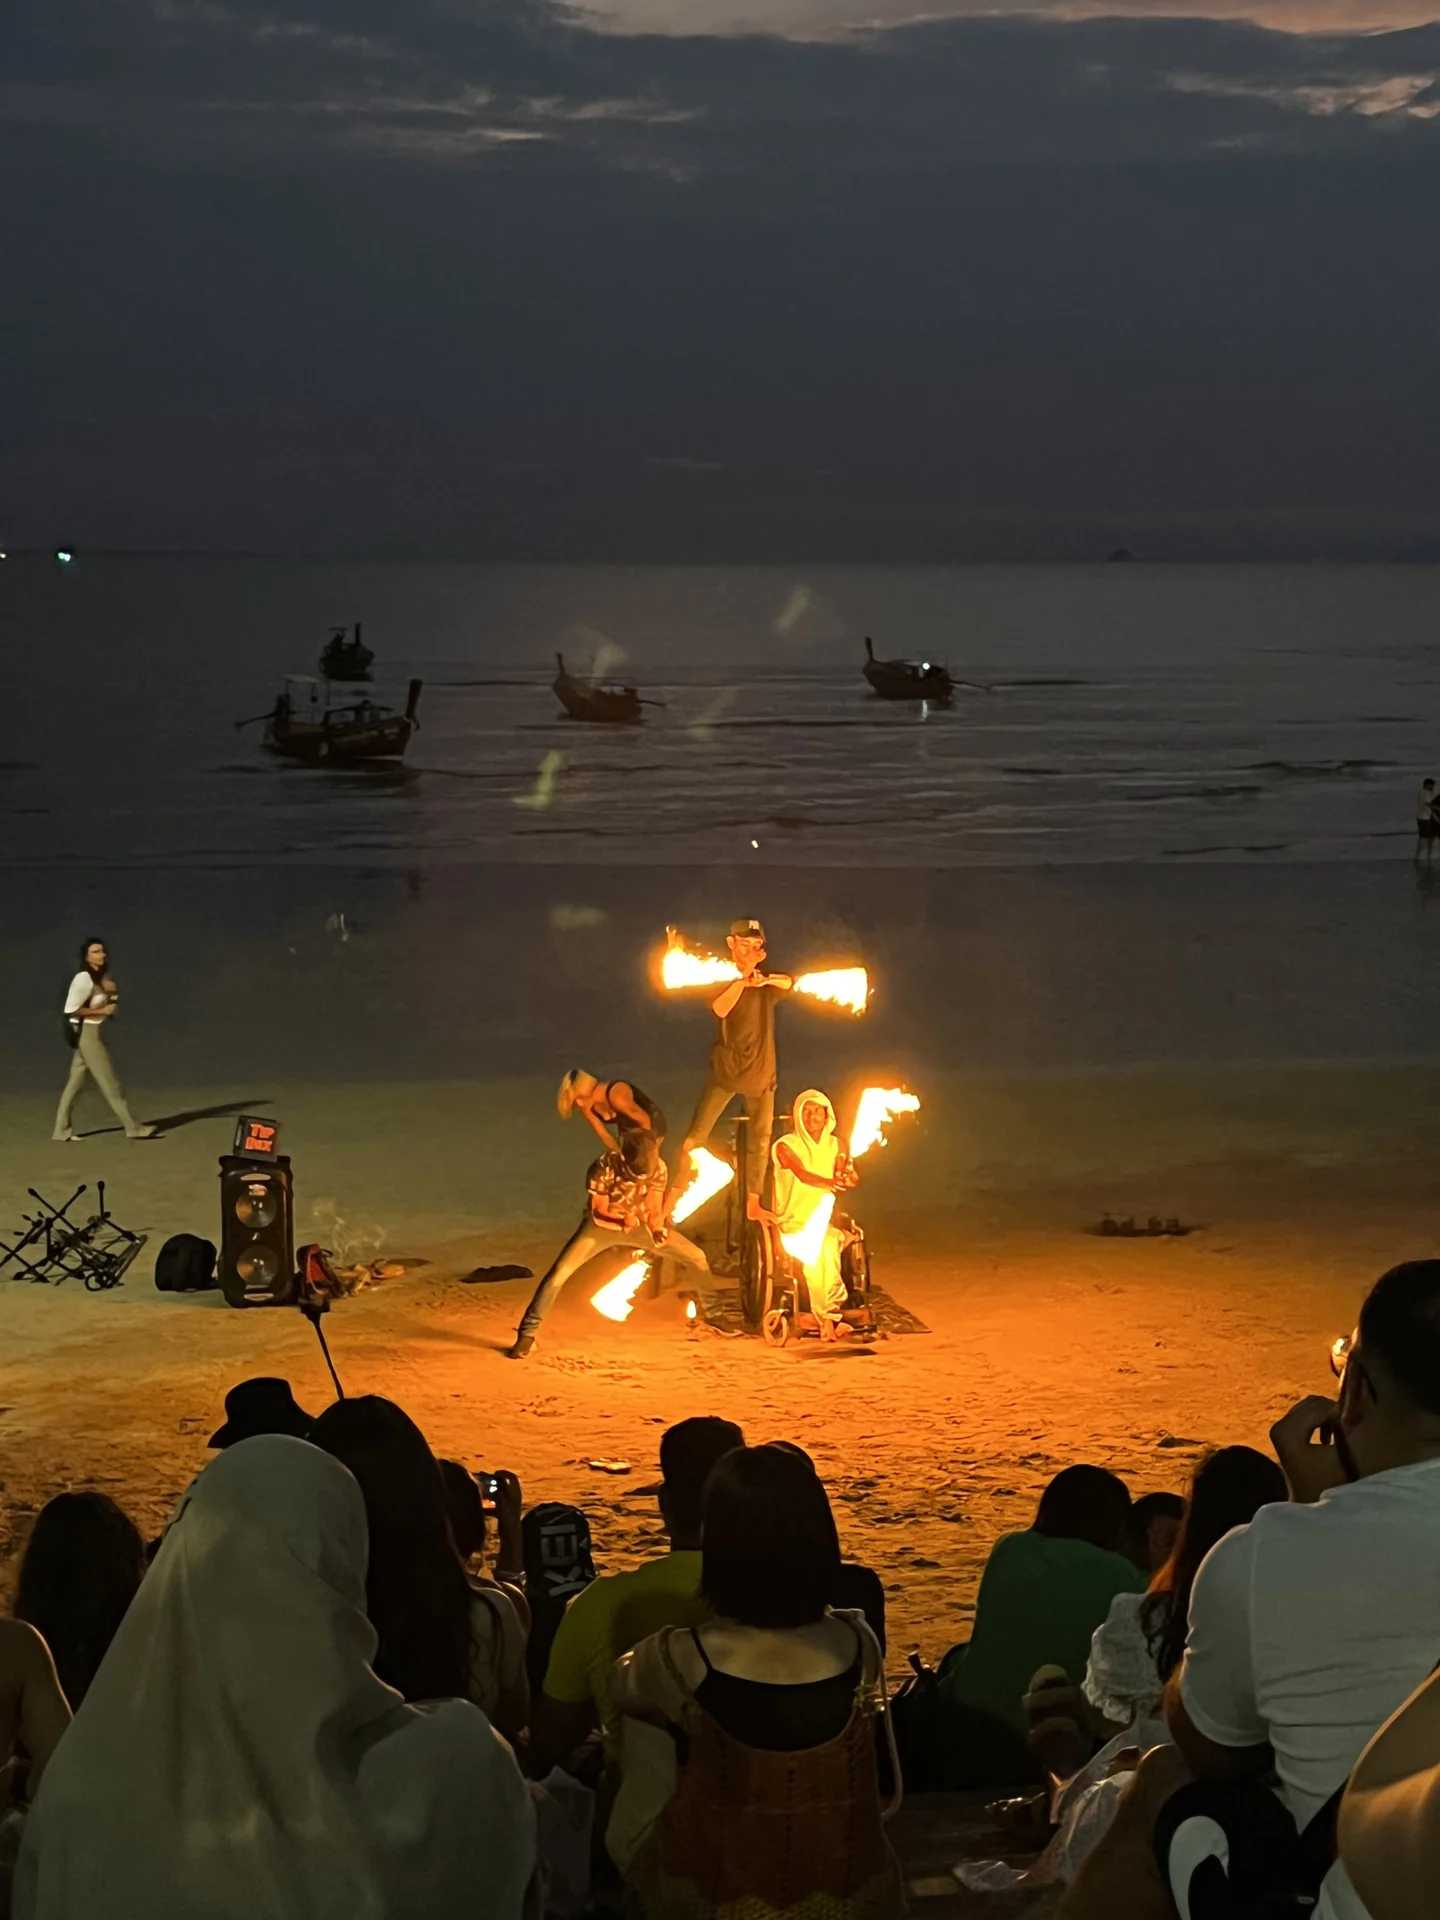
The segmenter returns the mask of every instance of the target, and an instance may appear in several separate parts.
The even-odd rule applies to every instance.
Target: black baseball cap
[[[738,918],[731,922],[729,932],[731,937],[746,937],[764,940],[766,936],[761,922],[754,918]]]

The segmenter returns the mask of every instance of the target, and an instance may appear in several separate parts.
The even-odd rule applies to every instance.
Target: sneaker
[[[520,1360],[526,1358],[533,1350],[535,1343],[534,1335],[518,1335],[511,1347],[505,1350],[507,1357],[513,1360]]]
[[[71,1142],[78,1142],[81,1137],[71,1129],[64,1132],[57,1132],[52,1134],[52,1141],[56,1143]]]
[[[128,1132],[127,1137],[134,1140],[144,1140],[156,1137],[158,1131],[156,1127],[146,1124]]]

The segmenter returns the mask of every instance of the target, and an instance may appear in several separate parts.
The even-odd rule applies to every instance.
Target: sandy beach
[[[576,1214],[588,1147],[552,1114],[554,1080],[572,1062],[631,1070],[683,1119],[708,1038],[703,1008],[660,1004],[645,980],[644,957],[673,876],[629,877],[635,912],[561,927],[555,910],[614,899],[613,876],[523,875],[507,890],[481,874],[387,914],[356,908],[349,938],[326,931],[327,895],[290,923],[273,910],[199,967],[160,934],[158,878],[127,905],[111,877],[108,909],[129,1024],[112,1044],[141,1110],[169,1124],[153,1144],[98,1129],[70,1148],[46,1141],[60,1053],[44,1021],[10,1022],[12,1078],[0,1101],[0,1189],[7,1221],[31,1184],[54,1198],[103,1177],[118,1218],[153,1237],[122,1289],[103,1296],[0,1279],[0,1452],[6,1577],[32,1510],[64,1485],[103,1485],[155,1529],[205,1454],[227,1385],[257,1371],[288,1374],[303,1405],[324,1405],[329,1387],[312,1331],[294,1310],[233,1312],[215,1294],[175,1300],[153,1290],[151,1252],[175,1230],[216,1235],[216,1167],[239,1107],[278,1116],[296,1171],[297,1239],[339,1236],[408,1270],[336,1308],[326,1329],[347,1391],[390,1394],[419,1420],[439,1452],[520,1473],[529,1498],[573,1499],[591,1515],[600,1564],[616,1569],[660,1546],[651,1486],[661,1428],[702,1409],[808,1446],[834,1495],[847,1551],[879,1568],[889,1593],[894,1647],[936,1654],[964,1631],[981,1563],[998,1533],[1029,1522],[1040,1487],[1062,1464],[1089,1459],[1121,1471],[1134,1492],[1180,1486],[1203,1445],[1262,1441],[1276,1414],[1327,1379],[1326,1348],[1378,1270],[1434,1247],[1440,1207],[1427,1171],[1440,1144],[1440,1067],[1417,1049],[1433,961],[1418,936],[1401,952],[1374,915],[1341,952],[1374,957],[1307,1050],[1294,1037],[1316,1013],[1315,967],[1277,943],[1255,964],[1287,902],[1222,890],[1212,871],[1126,895],[1033,875],[1006,900],[964,876],[882,876],[839,905],[844,876],[758,888],[778,961],[839,954],[873,915],[878,1002],[863,1023],[787,1011],[781,1080],[845,1086],[883,1071],[916,1086],[925,1104],[867,1164],[858,1202],[881,1286],[930,1329],[842,1352],[685,1334],[671,1301],[642,1303],[623,1327],[593,1313],[586,1279],[569,1288],[529,1363],[502,1358],[528,1284],[462,1285],[477,1264],[546,1264]],[[1211,942],[1212,993],[1195,950],[1176,942],[1169,1059],[1125,1057],[1159,1030],[1163,993],[1126,997],[1126,972],[1054,964],[1087,914],[1137,976],[1155,961],[1159,916]],[[1019,1047],[976,1019],[969,988],[1009,927],[1027,915],[1046,967],[1017,980]],[[1182,1239],[1115,1241],[1088,1232],[1104,1212],[1178,1215],[1198,1229]],[[40,982],[59,941],[30,918],[19,970]],[[734,896],[739,886],[692,875],[680,911]],[[1350,908],[1310,877],[1310,913],[1350,923]],[[587,1461],[627,1459],[629,1474],[602,1477]],[[450,1072],[438,1071],[446,1022],[453,1030]],[[168,924],[197,905],[172,892]],[[1031,1058],[1055,1034],[1049,1071]],[[186,876],[202,894],[227,876]]]

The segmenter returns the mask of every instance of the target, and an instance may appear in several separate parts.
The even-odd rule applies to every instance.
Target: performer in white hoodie
[[[829,1097],[816,1088],[802,1091],[793,1102],[793,1129],[776,1141],[773,1150],[773,1208],[782,1237],[798,1234],[806,1228],[827,1195],[837,1195],[858,1185],[858,1177],[837,1138],[835,1113]],[[827,1227],[815,1258],[806,1264],[805,1273],[813,1310],[821,1324],[822,1338],[840,1331],[847,1290],[841,1271],[841,1256],[847,1237],[843,1229],[833,1223]]]

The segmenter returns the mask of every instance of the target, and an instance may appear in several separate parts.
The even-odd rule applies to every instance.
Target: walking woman
[[[59,1103],[52,1138],[56,1141],[73,1141],[79,1138],[70,1125],[74,1103],[87,1075],[91,1077],[131,1139],[153,1138],[156,1129],[137,1120],[131,1111],[105,1045],[104,1025],[118,1010],[118,990],[108,971],[108,953],[104,941],[90,938],[80,949],[81,967],[70,984],[63,1010],[73,1052],[69,1075]]]

